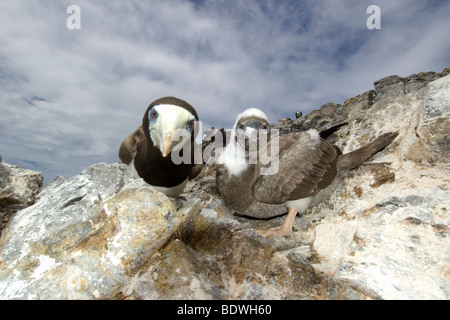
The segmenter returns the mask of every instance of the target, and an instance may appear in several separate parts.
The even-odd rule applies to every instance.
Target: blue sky
[[[274,124],[282,117],[294,117],[295,111],[300,110],[305,114],[328,102],[342,103],[349,98],[373,88],[373,82],[383,77],[395,74],[405,76],[424,71],[441,71],[450,65],[450,43],[448,33],[450,29],[450,1],[400,0],[368,1],[353,0],[289,1],[129,1],[59,1],[49,0],[21,1],[0,1],[0,153],[6,162],[43,172],[47,183],[59,174],[68,178],[97,162],[118,163],[117,151],[122,140],[139,125],[147,105],[159,97],[170,95],[185,99],[196,108],[206,130],[210,126],[230,128],[239,112],[249,107],[260,107]],[[81,30],[70,30],[66,27],[67,7],[73,3],[81,9]],[[369,30],[365,24],[370,15],[365,10],[374,3],[381,8],[381,30]]]

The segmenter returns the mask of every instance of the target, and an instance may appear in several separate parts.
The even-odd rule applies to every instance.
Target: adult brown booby
[[[291,233],[294,220],[297,213],[306,211],[309,206],[317,203],[328,194],[325,190],[335,188],[332,184],[333,180],[345,171],[355,168],[376,153],[391,143],[399,132],[383,134],[374,141],[359,149],[343,155],[338,148],[329,143],[322,138],[317,130],[313,129],[304,132],[282,135],[275,138],[270,138],[270,127],[266,116],[260,109],[251,108],[238,115],[229,143],[219,158],[216,174],[216,184],[223,199],[235,215],[240,215],[263,219],[271,218],[289,212],[281,228],[256,231],[264,237],[268,237],[274,234],[287,235]],[[270,167],[274,164],[267,161],[261,161],[261,152],[265,147],[271,158],[277,165],[276,172],[261,174]],[[272,147],[278,144],[278,149]],[[252,162],[252,156],[257,160]]]
[[[200,172],[203,165],[194,163],[195,127],[199,119],[196,110],[184,100],[173,97],[163,97],[152,102],[148,107],[144,115],[141,126],[137,129],[122,142],[119,151],[119,156],[122,162],[130,166],[136,177],[141,177],[154,188],[170,197],[177,197],[182,191],[188,180],[195,178]],[[171,156],[172,151],[177,152],[182,155],[184,148],[190,142],[190,159],[179,164],[174,163]],[[178,138],[180,131],[185,135],[184,141]]]

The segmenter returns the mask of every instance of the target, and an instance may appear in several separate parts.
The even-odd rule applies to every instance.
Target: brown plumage
[[[119,157],[123,163],[129,165],[136,175],[144,179],[145,181],[156,189],[163,192],[168,196],[175,197],[179,195],[183,189],[187,181],[196,177],[200,172],[203,166],[203,163],[198,164],[194,164],[195,140],[194,122],[199,120],[197,113],[193,107],[185,101],[174,97],[165,97],[153,101],[148,107],[143,117],[142,124],[123,141],[119,149]],[[191,157],[189,161],[176,164],[173,162],[170,153],[175,145],[175,142],[171,139],[176,130],[183,129],[189,128],[190,140],[185,143],[189,145]],[[184,150],[177,151],[182,155]],[[152,135],[155,140],[153,142]]]
[[[245,127],[251,119],[259,121],[259,129],[268,124],[264,114],[256,109],[251,109],[238,116],[232,137],[231,146],[227,147],[222,157],[223,164],[218,165],[216,178],[217,186],[224,200],[235,214],[265,219],[280,215],[289,211],[288,217],[281,229],[259,232],[264,236],[269,236],[273,234],[290,234],[295,215],[299,211],[305,211],[312,201],[317,202],[315,198],[320,191],[329,187],[336,177],[342,173],[358,166],[375,153],[387,146],[397,136],[397,132],[384,134],[364,147],[344,155],[335,147],[319,136],[319,133],[315,130],[279,136],[279,146],[277,154],[271,155],[273,159],[278,159],[278,170],[275,174],[263,175],[261,170],[269,168],[274,162],[263,165],[260,160],[256,164],[237,165],[233,162],[239,158],[239,152],[248,162],[249,156],[249,151],[239,145],[236,138],[239,134],[238,126]],[[266,148],[270,151],[275,140],[270,140]],[[231,154],[238,154],[234,159]],[[256,131],[258,126],[253,124]]]
[[[137,153],[138,146],[141,142],[146,140],[145,134],[141,125],[123,141],[120,147],[119,152],[119,157],[124,164],[130,164],[135,157]]]

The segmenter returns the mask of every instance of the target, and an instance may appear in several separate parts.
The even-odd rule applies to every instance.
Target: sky
[[[163,96],[173,96],[184,99],[196,108],[204,130],[212,126],[230,128],[238,114],[247,108],[256,107],[264,111],[273,123],[284,117],[295,118],[295,112],[300,109],[304,115],[328,102],[343,104],[345,100],[372,89],[374,81],[394,74],[404,77],[424,71],[440,72],[450,65],[450,1],[418,0],[363,0],[269,1],[257,0],[183,1],[179,0],[159,1],[15,0],[0,2],[0,154],[5,162],[44,173],[46,184],[59,174],[69,179],[90,165],[100,162],[112,163],[119,162],[118,149],[124,138],[141,125],[143,115],[149,103]],[[375,3],[380,9],[380,29],[368,29],[367,24],[374,12],[367,13],[367,8]],[[70,5],[78,6],[80,20],[74,20],[73,11],[66,12]]]

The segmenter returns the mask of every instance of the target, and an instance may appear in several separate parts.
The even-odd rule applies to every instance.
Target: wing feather
[[[334,146],[317,136],[307,132],[279,136],[279,151],[278,155],[279,163],[279,167],[278,172],[272,175],[262,175],[258,178],[253,186],[253,191],[255,198],[259,201],[267,203],[282,203],[288,200],[293,200],[305,198],[313,195],[321,189],[329,185],[337,174],[336,167],[337,152]],[[270,151],[271,141],[267,147]],[[262,168],[266,166],[261,165]]]
[[[138,144],[142,141],[146,140],[145,134],[143,129],[141,125],[123,141],[120,147],[119,152],[119,157],[123,163],[128,164],[134,159],[137,153],[138,148]]]

